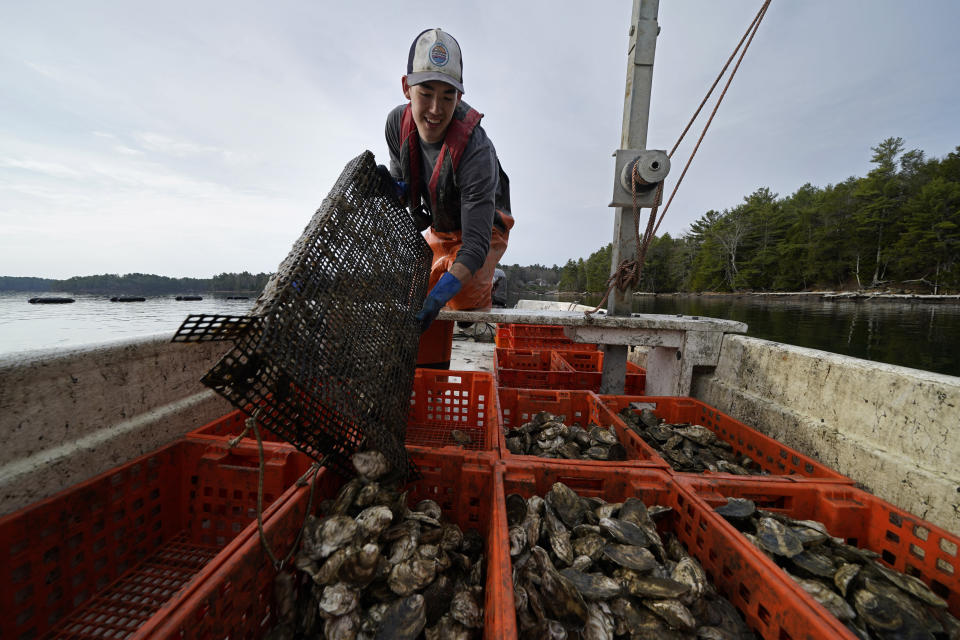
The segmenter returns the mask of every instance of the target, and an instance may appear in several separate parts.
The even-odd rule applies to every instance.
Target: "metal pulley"
[[[630,208],[634,207],[633,180],[632,174],[635,167],[640,179],[637,184],[636,205],[640,207],[651,207],[656,205],[656,188],[666,177],[670,169],[670,159],[665,150],[650,150],[620,149],[615,152],[616,161],[613,199],[609,206]]]

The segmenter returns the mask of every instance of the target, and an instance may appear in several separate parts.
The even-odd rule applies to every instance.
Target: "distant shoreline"
[[[864,301],[873,300],[902,301],[935,302],[960,303],[960,294],[919,294],[861,291],[820,291],[802,292],[706,292],[694,293],[690,292],[674,293],[635,293],[634,295],[670,296],[683,297],[732,297],[737,298],[750,297],[773,298],[785,298]]]
[[[782,292],[765,292],[746,291],[742,292],[674,292],[668,293],[634,292],[635,297],[696,298],[726,298],[730,299],[755,298],[865,302],[873,300],[882,301],[935,303],[944,304],[960,304],[960,294],[921,294],[868,291],[812,291]],[[542,295],[578,297],[582,298],[591,294],[574,292],[553,292]]]

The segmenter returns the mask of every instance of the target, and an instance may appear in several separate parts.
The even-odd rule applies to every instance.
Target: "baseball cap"
[[[416,37],[410,49],[407,67],[407,81],[410,86],[433,80],[444,82],[453,86],[460,92],[464,92],[462,81],[462,59],[459,45],[454,37],[438,28],[425,30]]]

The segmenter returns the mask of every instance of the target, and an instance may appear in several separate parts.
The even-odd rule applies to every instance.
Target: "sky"
[[[486,115],[482,122],[510,179],[515,225],[503,263],[552,265],[587,256],[613,238],[613,153],[620,145],[632,1],[485,0],[480,1],[209,1],[0,0],[0,276],[69,277],[75,275],[144,272],[176,277],[208,277],[223,272],[272,272],[280,264],[348,161],[368,149],[386,165],[388,158],[383,132],[387,111],[404,101],[400,85],[411,40],[424,28],[441,27],[459,39],[464,59],[465,101]],[[678,236],[707,211],[733,208],[760,186],[786,197],[807,182],[822,187],[870,171],[871,146],[892,135],[931,157],[943,157],[960,145],[960,3],[953,0],[774,0],[659,231]],[[760,5],[760,0],[661,0],[647,147],[670,149]],[[706,119],[701,117],[676,153],[665,187],[671,190]]]

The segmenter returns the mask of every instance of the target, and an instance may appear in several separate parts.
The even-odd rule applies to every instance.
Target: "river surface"
[[[775,341],[956,376],[960,376],[960,305],[876,300],[858,302],[847,300],[829,301],[761,298],[748,296],[711,297],[699,296],[637,296],[632,310],[641,313],[697,315],[741,321],[749,326],[748,335]],[[79,346],[159,333],[173,335],[187,315],[201,313],[246,315],[255,300],[227,300],[225,296],[204,296],[203,301],[176,301],[173,296],[148,296],[146,302],[126,303],[110,302],[108,296],[75,294],[75,303],[58,305],[29,304],[26,300],[40,293],[0,292],[0,356],[29,350]],[[586,298],[584,304],[596,303],[597,299]]]
[[[199,301],[177,301],[170,295],[147,296],[144,302],[110,302],[110,296],[85,294],[0,292],[0,356],[30,350],[80,346],[167,332],[172,337],[183,321],[189,314],[220,314],[247,315],[256,297],[246,300],[227,300],[225,296],[205,296]],[[29,304],[27,299],[38,296],[75,298],[75,302],[68,304]]]
[[[780,299],[769,297],[731,296],[636,296],[632,308],[635,313],[676,314],[727,319],[747,323],[749,336],[876,361],[956,376],[960,376],[960,304],[878,300],[869,301]],[[587,297],[579,301],[583,304],[596,304],[601,296]]]

